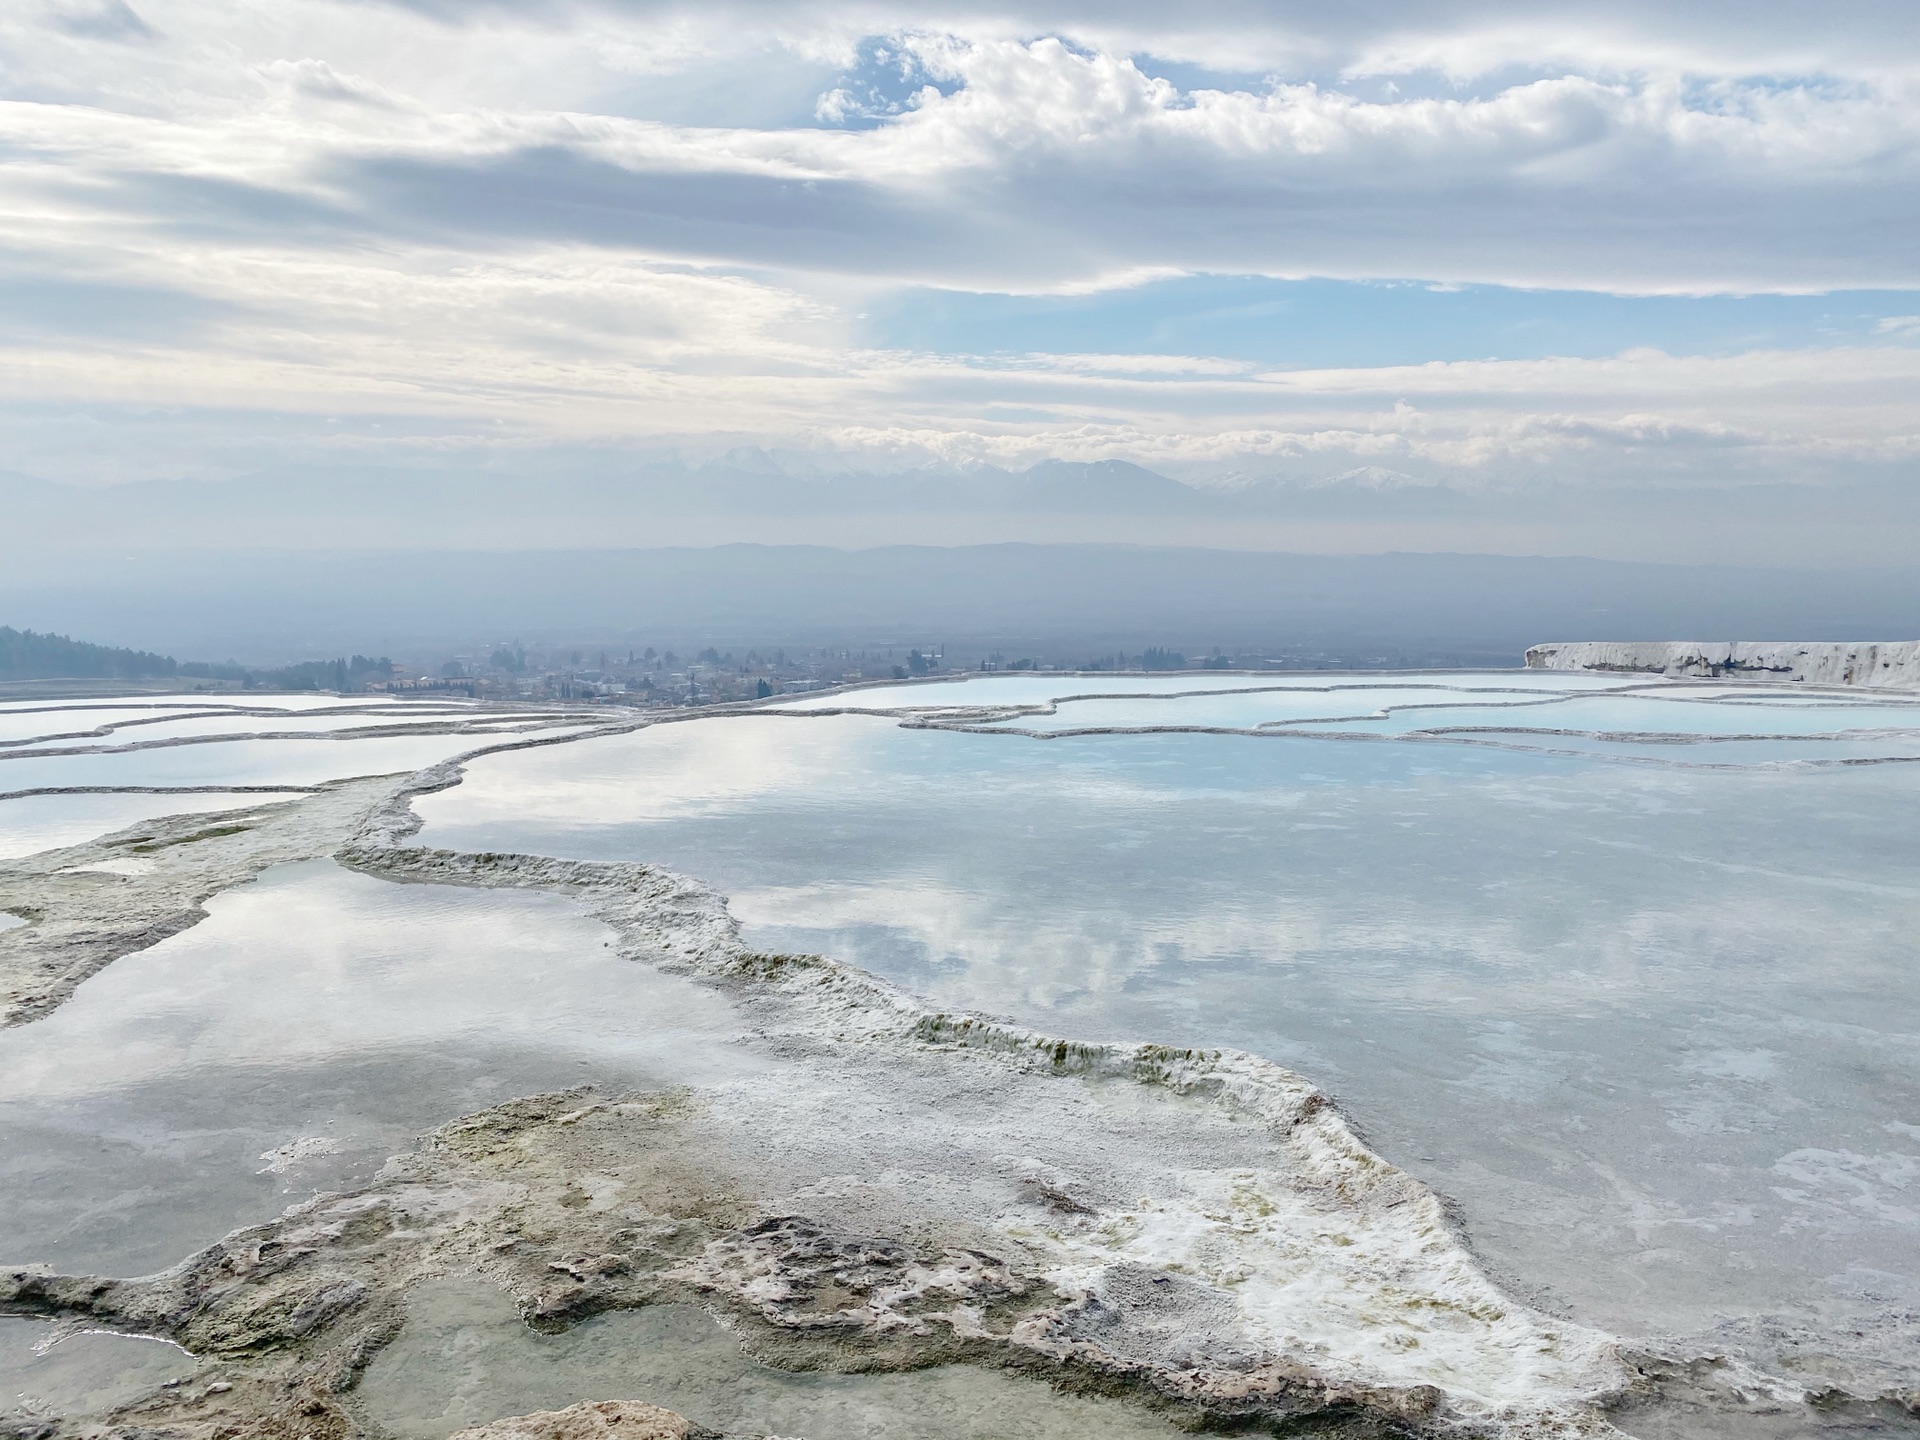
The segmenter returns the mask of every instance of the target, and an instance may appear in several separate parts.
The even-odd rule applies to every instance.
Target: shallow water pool
[[[1116,1401],[1065,1396],[1040,1380],[972,1366],[942,1366],[899,1374],[793,1374],[755,1362],[726,1330],[699,1308],[677,1304],[604,1314],[556,1335],[535,1333],[520,1322],[508,1295],[475,1280],[428,1281],[408,1294],[408,1320],[398,1339],[375,1358],[357,1392],[356,1403],[368,1417],[403,1440],[441,1440],[455,1430],[514,1414],[563,1408],[584,1399],[636,1399],[672,1409],[710,1428],[736,1434],[810,1437],[814,1440],[1171,1440],[1182,1432],[1167,1422]]]
[[[662,863],[720,885],[758,947],[827,953],[886,975],[942,1004],[1012,1015],[1061,1035],[1234,1045],[1282,1060],[1330,1088],[1382,1152],[1460,1202],[1473,1242],[1513,1287],[1612,1331],[1750,1334],[1778,1323],[1824,1337],[1865,1375],[1920,1375],[1910,1316],[1920,1291],[1920,905],[1911,817],[1920,805],[1920,766],[1809,768],[1732,760],[1718,770],[1661,763],[1661,745],[1636,746],[1631,757],[1549,753],[1555,706],[1515,703],[1500,720],[1543,733],[1523,749],[1202,734],[1119,734],[1046,739],[908,728],[883,715],[721,717],[475,761],[463,786],[419,800],[423,844]],[[1732,722],[1691,683],[1684,704],[1612,694],[1578,676],[1569,705],[1607,705],[1606,723],[1651,731],[1696,719],[1703,740]],[[1038,694],[1044,678],[886,689],[864,703]],[[1789,719],[1811,737],[1855,724],[1854,706],[1810,709],[1803,694]],[[1556,677],[1529,676],[1524,702],[1556,689]],[[1185,700],[1140,701],[1176,717]]]

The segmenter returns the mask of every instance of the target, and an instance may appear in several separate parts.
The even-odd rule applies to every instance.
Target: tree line
[[[93,678],[131,679],[174,676],[180,668],[172,657],[127,648],[103,646],[75,640],[68,637],[0,626],[0,679]]]
[[[53,634],[0,626],[0,680],[181,678],[231,682],[247,687],[286,690],[332,690],[344,693],[366,689],[369,681],[389,679],[394,669],[387,657],[354,656],[297,663],[280,668],[254,669],[234,663],[180,662],[169,656],[122,647],[103,646]]]

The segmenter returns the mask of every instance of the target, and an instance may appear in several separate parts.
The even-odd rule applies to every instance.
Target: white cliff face
[[[1532,669],[1808,682],[1817,684],[1920,689],[1920,641],[1872,642],[1737,642],[1653,641],[1645,642],[1572,642],[1535,645],[1526,652],[1526,666]]]

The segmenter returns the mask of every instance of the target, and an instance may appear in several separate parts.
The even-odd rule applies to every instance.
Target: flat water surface
[[[1556,754],[1554,736],[1521,736],[1521,748],[1197,734],[1110,734],[1049,738],[902,728],[884,715],[761,715],[707,720],[476,761],[462,787],[421,799],[422,844],[657,862],[719,884],[757,946],[837,955],[951,1006],[1012,1015],[1062,1035],[1240,1046],[1289,1063],[1331,1090],[1382,1152],[1462,1203],[1473,1241],[1511,1284],[1616,1332],[1690,1331],[1773,1313],[1832,1334],[1860,1326],[1870,1349],[1920,1296],[1920,879],[1912,819],[1920,802],[1920,766],[1804,767],[1749,749],[1717,769],[1667,763],[1668,741],[1611,741],[1608,754]],[[1793,721],[1810,746],[1858,721],[1857,707],[1772,691],[1734,721],[1696,684],[1635,700],[1578,678],[1564,690],[1608,728],[1642,736],[1694,724],[1698,739]],[[979,682],[869,692],[902,707],[960,689],[975,708],[1002,691]],[[1511,705],[1499,722],[1546,732],[1559,705]],[[1039,699],[1045,678],[1019,678],[1004,693]],[[1458,688],[1509,686],[1504,676],[1452,677]],[[1920,754],[1920,743],[1896,736],[1887,753]],[[1556,677],[1524,676],[1536,700]],[[1138,702],[1175,717],[1185,701]]]
[[[818,1440],[1173,1440],[1181,1431],[1119,1402],[1064,1396],[1039,1380],[968,1366],[943,1366],[896,1375],[791,1374],[756,1362],[706,1312],[682,1304],[603,1314],[557,1335],[536,1334],[519,1321],[509,1297],[480,1281],[429,1281],[409,1293],[407,1323],[396,1341],[375,1358],[355,1396],[364,1413],[402,1440],[442,1440],[453,1431],[513,1414],[564,1408],[583,1399],[633,1399],[661,1405],[715,1430],[736,1434],[814,1437]]]
[[[0,1032],[0,1262],[43,1261],[69,1273],[144,1274],[166,1267],[239,1226],[262,1221],[317,1192],[361,1184],[426,1129],[509,1098],[593,1082],[616,1091],[716,1079],[724,1047],[699,1041],[733,1033],[725,1007],[710,991],[613,957],[608,930],[556,896],[384,883],[315,860],[282,867],[210,900],[206,921],[98,974],[48,1018]]]
[[[142,821],[164,816],[243,809],[296,797],[299,792],[263,793],[227,793],[181,794],[75,794],[39,795],[0,799],[0,861],[70,846],[127,828]]]
[[[0,1316],[0,1420],[22,1422],[22,1429],[56,1416],[78,1417],[98,1415],[133,1400],[165,1382],[193,1374],[197,1362],[184,1351],[169,1342],[95,1332],[61,1333],[49,1322]]]
[[[892,687],[477,759],[462,786],[419,800],[426,844],[662,863],[720,885],[758,946],[835,954],[950,1006],[1011,1015],[1063,1035],[1242,1046],[1294,1066],[1333,1092],[1376,1148],[1460,1202],[1471,1240],[1514,1289],[1626,1334],[1781,1321],[1820,1334],[1842,1370],[1920,1377],[1920,1017],[1916,735],[1901,698],[1502,673],[1496,676],[1303,677],[1280,694],[1222,695],[1250,677],[1047,677]],[[214,898],[206,922],[98,974],[50,1018],[0,1034],[0,1257],[113,1274],[148,1272],[317,1191],[361,1183],[420,1131],[505,1098],[590,1081],[615,1089],[725,1079],[729,1018],[709,991],[612,958],[604,930],[556,897],[389,884],[309,861]],[[475,1315],[415,1326],[418,1403],[385,1411],[397,1433],[433,1436],[486,1416],[617,1394],[610,1355],[713,1343],[687,1315],[606,1316],[607,1325],[667,1325],[576,1353]],[[123,771],[131,783],[257,783],[409,768],[488,743],[476,735],[383,740],[255,741],[0,763],[0,782],[44,762],[63,784]],[[963,1374],[891,1400],[787,1391],[751,1366],[733,1384],[804,1434],[946,1434],[945,1418],[1013,1409]],[[257,802],[251,797],[57,795],[0,802],[0,852],[48,848],[160,814]],[[1305,733],[1021,735],[1097,704],[1104,724],[1210,724]],[[478,1345],[494,1358],[435,1390],[431,1345]],[[1466,719],[1491,745],[1404,734]],[[892,714],[818,714],[851,705],[988,731],[903,727]],[[1139,697],[1066,702],[1042,725],[1050,697],[1126,689]]]

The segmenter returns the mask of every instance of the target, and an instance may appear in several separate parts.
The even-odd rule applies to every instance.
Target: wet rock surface
[[[230,1392],[159,1396],[132,1408],[143,1425],[200,1425],[213,1410],[315,1435],[356,1433],[341,1397],[404,1320],[407,1287],[429,1277],[475,1272],[512,1292],[530,1326],[561,1327],[602,1310],[690,1300],[729,1317],[757,1357],[782,1368],[890,1369],[956,1361],[1011,1365],[1177,1410],[1195,1424],[1290,1422],[1316,1415],[1466,1432],[1575,1434],[1602,1425],[1592,1408],[1624,1379],[1607,1338],[1536,1315],[1504,1298],[1477,1270],[1431,1193],[1366,1150],[1310,1084],[1270,1063],[1230,1053],[1080,1045],[975,1017],[936,1014],[872,978],[818,958],[758,955],[741,946],[720,898],[683,878],[641,868],[361,846],[342,851],[342,861],[396,879],[560,890],[613,926],[628,957],[702,978],[738,1007],[746,1067],[731,1085],[613,1097],[575,1091],[511,1102],[441,1128],[362,1191],[317,1200],[268,1225],[241,1231],[162,1275],[132,1281],[9,1271],[0,1299],[8,1309],[163,1335],[233,1371]],[[1245,1283],[1264,1267],[1284,1274],[1290,1295],[1252,1295]],[[1428,1376],[1463,1370],[1466,1383],[1440,1388]]]
[[[145,914],[187,914],[196,888],[351,832],[339,862],[390,882],[542,890],[569,897],[615,932],[620,956],[712,986],[738,1013],[737,1075],[705,1087],[613,1094],[582,1088],[510,1101],[440,1127],[357,1191],[319,1197],[266,1224],[240,1230],[162,1273],[137,1279],[64,1275],[26,1264],[0,1270],[0,1311],[173,1339],[199,1358],[195,1376],[97,1418],[39,1420],[48,1433],[219,1439],[252,1434],[327,1440],[375,1433],[348,1400],[367,1366],[406,1326],[409,1291],[430,1279],[475,1276],[512,1295],[527,1325],[553,1331],[606,1311],[691,1302],[726,1320],[755,1359],[787,1370],[877,1371],[955,1362],[1018,1368],[1070,1388],[1125,1397],[1199,1428],[1358,1435],[1593,1436],[1617,1433],[1610,1416],[1654,1426],[1689,1408],[1725,1417],[1757,1403],[1781,1414],[1822,1404],[1818,1388],[1642,1352],[1520,1304],[1487,1279],[1432,1192],[1367,1149],[1309,1081],[1257,1057],[1229,1051],[1082,1044],[976,1015],[941,1013],[863,973],[818,957],[760,954],[743,945],[721,897],[695,882],[651,867],[406,848],[409,796],[458,779],[442,766],[399,789],[357,781],[273,825],[190,816],[174,847],[191,862],[136,877],[121,937]],[[493,1435],[505,1424],[611,1426],[628,1418],[577,1406],[484,1428]],[[23,888],[76,863],[61,851],[24,870]],[[73,956],[126,953],[68,930]],[[1859,1402],[1898,1419],[1908,1402],[1885,1394]]]
[[[204,901],[278,863],[325,854],[354,834],[370,810],[394,791],[395,777],[335,781],[298,800],[218,812],[172,816],[141,823],[90,842],[0,862],[0,910],[19,916],[27,925],[0,930],[0,1026],[27,1023],[56,1009],[87,978],[119,959],[189,928],[205,917]]]

